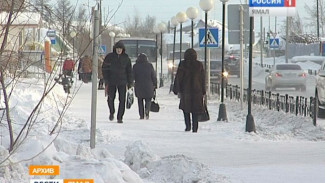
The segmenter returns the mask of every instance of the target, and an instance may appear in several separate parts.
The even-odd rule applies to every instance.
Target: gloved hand
[[[129,89],[133,87],[133,85],[129,83],[128,85],[127,83],[127,89]]]

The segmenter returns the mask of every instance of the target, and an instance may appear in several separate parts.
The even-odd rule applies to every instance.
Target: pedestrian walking
[[[87,55],[86,54],[82,60],[81,67],[82,67],[82,71],[83,75],[82,80],[84,83],[89,83],[87,82],[91,81],[92,69],[92,62],[91,58]]]
[[[72,59],[69,58],[65,59],[65,60],[63,64],[62,70],[64,75],[67,76],[73,77],[71,76],[73,76],[74,66],[74,61]]]
[[[140,119],[144,119],[144,117],[149,120],[149,114],[151,102],[152,98],[154,94],[154,91],[157,87],[157,82],[156,73],[151,63],[148,62],[148,57],[143,53],[141,53],[137,58],[136,62],[133,67],[133,73],[135,84],[134,83],[135,93],[136,98],[137,96],[138,102],[138,109],[140,117]],[[145,104],[144,106],[144,102],[145,100]]]
[[[125,45],[120,41],[115,44],[113,48],[113,52],[108,54],[105,58],[102,68],[103,77],[104,77],[105,86],[107,89],[108,96],[107,100],[109,108],[110,114],[108,119],[112,121],[114,118],[115,109],[114,102],[116,96],[116,92],[118,91],[119,97],[119,104],[117,116],[117,123],[123,123],[123,116],[125,111],[126,95],[126,89],[131,88],[133,84],[132,69],[131,61],[129,57],[125,52]]]
[[[175,78],[174,84],[173,91],[175,95],[180,94],[180,100],[179,109],[183,110],[185,125],[186,126],[185,131],[191,131],[191,116],[192,118],[192,132],[196,133],[198,129],[198,114],[204,113],[203,98],[206,93],[205,88],[205,74],[202,63],[197,60],[197,54],[194,49],[190,48],[185,51],[184,55],[184,59],[179,64]]]
[[[104,88],[104,81],[102,71],[103,59],[101,55],[98,60],[98,80],[99,78],[98,90],[103,90]]]

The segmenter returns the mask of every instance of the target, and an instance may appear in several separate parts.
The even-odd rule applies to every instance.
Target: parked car
[[[225,61],[224,65],[225,63],[225,68],[227,71],[229,75],[237,75],[235,76],[240,77],[240,60],[238,56],[230,55],[226,56],[225,55],[225,60],[223,61]]]
[[[320,117],[324,118],[325,116],[325,60],[322,64],[320,69],[316,77],[315,95],[315,107],[316,111],[315,112],[318,117]]]
[[[210,83],[214,83],[221,84],[221,80],[222,66],[222,61],[220,60],[210,60]],[[226,86],[228,82],[228,73],[225,69],[224,86]],[[204,68],[204,61],[202,61],[203,66]]]
[[[178,50],[179,51],[175,51],[174,56],[174,65],[173,62],[173,52],[170,52],[167,57],[168,71],[168,76],[171,75],[172,71],[173,68],[174,73],[175,75],[180,61],[180,51]],[[183,51],[182,52],[182,61],[184,57],[184,54],[185,50]]]
[[[294,87],[296,90],[301,89],[301,91],[306,91],[306,74],[298,64],[290,63],[285,63],[281,64],[278,64],[272,67],[272,69],[266,69],[266,73],[267,71],[268,73],[265,78],[265,89],[268,90],[274,90],[277,88],[290,88]]]

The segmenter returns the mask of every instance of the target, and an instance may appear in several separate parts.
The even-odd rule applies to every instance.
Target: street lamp
[[[254,120],[253,116],[251,112],[251,103],[252,99],[251,95],[252,85],[252,62],[253,46],[254,32],[253,34],[254,26],[254,18],[252,15],[250,18],[250,29],[249,48],[249,66],[248,86],[247,95],[248,113],[246,119],[246,132],[256,132]]]
[[[160,87],[163,87],[164,83],[163,85],[163,32],[167,31],[166,30],[166,26],[165,24],[161,22],[161,23],[158,24],[158,28],[160,32],[161,36],[160,40],[161,44],[160,48],[161,60],[161,66],[160,70],[161,68],[160,79]]]
[[[228,0],[219,0],[223,3],[222,10],[222,72],[221,77],[221,103],[219,107],[219,111],[217,121],[227,121],[227,118],[226,107],[224,103],[224,55],[225,49],[224,51],[225,45],[225,10],[225,5]]]
[[[109,31],[109,35],[111,38],[111,47],[112,51],[114,51],[113,48],[114,43],[115,33],[111,31],[110,33]]]
[[[173,47],[173,59],[171,67],[171,82],[170,91],[172,91],[174,79],[174,71],[175,65],[174,67],[175,51],[176,33],[176,29],[178,24],[178,21],[176,17],[174,15],[171,19],[171,24],[173,28],[174,26],[174,32]]]
[[[75,63],[75,58],[74,49],[74,45],[75,39],[74,39],[76,35],[76,32],[72,31],[70,34],[70,35],[73,40],[73,60]]]
[[[180,52],[179,50],[180,56],[180,61],[181,63],[182,55],[182,23],[184,23],[186,21],[187,17],[186,13],[182,12],[178,12],[180,13],[177,13],[176,18],[180,25]]]
[[[205,69],[206,75],[206,83],[208,79],[210,73],[206,72],[208,71],[207,66],[207,27],[208,11],[209,11],[213,8],[214,2],[213,0],[200,0],[199,5],[202,10],[205,11],[205,27],[204,44],[205,51],[204,58]],[[205,101],[207,101],[207,96],[205,96]],[[207,84],[205,86],[207,89]]]
[[[193,48],[194,42],[193,38],[194,34],[193,27],[194,25],[193,20],[197,17],[198,13],[198,9],[194,7],[190,7],[186,10],[186,14],[189,19],[191,19],[191,48]]]
[[[158,56],[157,52],[158,48],[158,35],[160,31],[159,30],[157,26],[154,26],[153,31],[155,33],[156,41],[156,46],[155,44],[156,48],[155,58],[156,64],[156,77],[158,77]]]

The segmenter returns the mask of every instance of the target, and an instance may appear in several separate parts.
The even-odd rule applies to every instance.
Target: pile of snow
[[[63,105],[72,98],[67,98],[67,94],[65,94],[61,86],[57,85],[44,102],[41,109],[35,115],[31,130],[25,139],[21,141],[21,146],[10,155],[6,147],[9,147],[9,138],[8,131],[3,129],[4,123],[1,127],[0,164],[0,183],[5,183],[28,182],[30,178],[89,178],[93,178],[96,183],[107,183],[108,180],[115,183],[142,183],[141,178],[124,163],[113,158],[107,150],[102,148],[90,149],[88,145],[90,131],[89,126],[85,121],[77,118],[68,111],[62,121],[53,135],[49,135],[56,123],[59,116],[59,111],[63,109]],[[26,79],[17,85],[11,97],[11,115],[15,132],[14,136],[15,138],[22,127],[42,96],[43,88],[43,81],[32,79]],[[28,176],[28,165],[60,165],[60,175],[56,177],[34,176]],[[22,134],[28,134],[25,130]]]
[[[180,183],[178,182],[190,183],[194,182],[199,183],[226,183],[230,181],[226,177],[221,175],[217,175],[212,171],[205,165],[196,161],[191,158],[181,154],[168,156],[159,158],[157,155],[153,154],[149,146],[141,141],[137,141],[128,146],[125,155],[125,162],[145,180],[150,182],[163,183]]]

